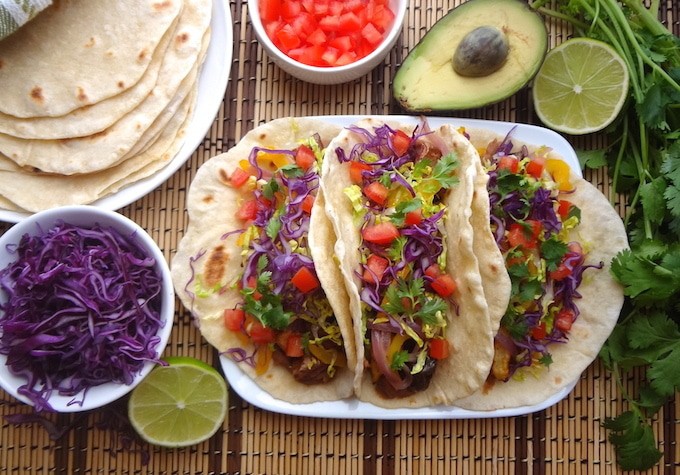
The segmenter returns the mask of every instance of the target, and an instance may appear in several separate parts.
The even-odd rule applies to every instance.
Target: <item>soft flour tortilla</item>
[[[123,92],[138,82],[147,69],[159,43],[181,10],[182,2],[178,0],[60,0],[49,7],[23,28],[0,42],[0,112],[17,117],[59,116]]]
[[[447,253],[447,266],[454,274],[458,287],[454,297],[460,309],[458,316],[452,308],[448,315],[447,337],[451,348],[451,356],[438,364],[428,389],[404,398],[386,399],[378,394],[364,365],[365,358],[362,307],[359,296],[362,283],[356,272],[360,259],[359,249],[361,242],[360,229],[353,221],[352,205],[344,193],[344,189],[352,184],[349,174],[349,164],[338,162],[336,148],[342,148],[347,154],[362,137],[346,129],[328,146],[324,160],[322,176],[322,191],[326,200],[326,211],[339,238],[335,245],[335,255],[340,263],[342,274],[350,294],[350,306],[354,324],[358,362],[355,383],[355,391],[360,399],[386,408],[429,406],[447,404],[470,394],[482,385],[490,369],[493,353],[493,334],[477,258],[474,252],[474,238],[471,219],[474,190],[478,169],[474,163],[480,159],[471,144],[452,127],[444,126],[434,131],[439,143],[443,143],[460,157],[464,157],[458,169],[459,184],[450,191],[446,200],[448,209],[445,222]],[[369,129],[384,124],[376,119],[367,119],[356,125]],[[403,129],[410,135],[413,128],[390,123],[390,127]]]
[[[469,397],[455,402],[456,406],[467,409],[485,411],[539,404],[575,381],[595,358],[616,324],[624,300],[622,287],[614,281],[609,271],[612,258],[620,251],[629,247],[623,222],[604,195],[594,186],[582,178],[572,175],[575,191],[568,199],[581,209],[581,224],[572,232],[571,239],[581,242],[588,251],[587,262],[593,264],[604,263],[604,268],[587,270],[578,291],[583,297],[576,301],[581,313],[572,326],[568,343],[550,346],[553,362],[549,367],[534,375],[527,374],[523,380],[512,379],[507,382],[497,382],[487,391],[481,390]],[[500,141],[504,138],[487,131],[468,130],[472,142],[479,148],[484,148],[494,138]],[[516,147],[527,145],[530,151],[537,147],[512,140]]]
[[[108,128],[96,134],[77,138],[58,140],[21,139],[5,134],[0,134],[0,152],[21,166],[33,167],[44,172],[68,175],[79,173],[90,173],[108,168],[122,161],[156,119],[167,107],[180,90],[194,87],[195,80],[191,73],[196,69],[199,58],[207,45],[208,33],[212,4],[211,0],[186,0],[179,19],[179,24],[171,43],[170,48],[175,50],[173,55],[167,54],[158,74],[158,82],[142,103]]]
[[[239,206],[239,198],[243,192],[228,185],[228,178],[241,160],[246,159],[254,146],[276,149],[289,149],[297,147],[298,141],[317,133],[325,145],[340,131],[337,126],[311,119],[284,118],[272,121],[254,129],[226,153],[213,157],[200,167],[190,187],[187,203],[189,222],[187,232],[180,242],[171,267],[174,284],[177,294],[187,309],[191,311],[203,336],[220,352],[243,346],[238,336],[224,327],[223,312],[241,301],[239,293],[231,287],[238,279],[242,271],[241,247],[237,245],[238,234],[224,235],[243,226],[233,217]],[[338,371],[330,383],[310,386],[297,382],[287,369],[273,363],[263,375],[258,376],[252,367],[244,363],[239,366],[256,384],[276,398],[293,403],[305,403],[346,398],[352,395],[353,367],[357,362],[353,344],[353,332],[346,293],[337,267],[331,259],[324,260],[318,258],[334,240],[333,231],[323,213],[322,204],[323,198],[318,196],[312,211],[309,239],[310,248],[318,276],[337,318],[345,343],[349,367]],[[202,279],[203,285],[209,288],[216,286],[221,289],[207,296],[196,297],[193,292],[193,284],[197,278]],[[252,352],[253,347],[246,347],[245,351]]]

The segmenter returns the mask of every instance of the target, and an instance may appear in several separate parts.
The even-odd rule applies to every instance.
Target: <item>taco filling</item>
[[[512,285],[510,301],[494,341],[494,359],[488,385],[496,381],[507,381],[511,378],[523,378],[527,371],[537,371],[552,364],[551,345],[565,343],[569,340],[571,328],[580,313],[577,302],[580,297],[579,291],[586,269],[603,268],[603,263],[589,264],[586,245],[569,238],[577,235],[582,210],[568,199],[574,190],[569,167],[565,162],[548,156],[550,149],[542,146],[530,152],[526,146],[513,151],[513,144],[509,135],[501,141],[493,140],[481,154],[483,163],[488,168],[491,211],[491,225],[497,243],[503,254]]]
[[[257,374],[264,374],[273,363],[286,368],[298,382],[305,384],[326,383],[334,378],[337,370],[347,366],[344,344],[339,325],[318,279],[308,244],[310,216],[319,185],[319,162],[322,152],[319,140],[312,137],[292,150],[277,150],[254,147],[247,160],[242,160],[229,178],[230,185],[243,191],[235,217],[241,228],[236,231],[241,249],[243,271],[236,285],[242,299],[235,307],[224,309],[224,324],[228,330],[236,334],[245,345],[228,349],[227,353],[235,360],[253,365]],[[249,354],[243,347],[255,348]]]
[[[446,338],[447,316],[457,286],[450,270],[446,268],[446,246],[443,225],[445,206],[442,199],[447,190],[457,183],[456,171],[458,163],[455,153],[443,153],[426,134],[418,135],[415,130],[412,136],[383,124],[372,131],[358,127],[349,128],[363,138],[347,155],[340,147],[336,151],[338,160],[349,163],[350,178],[353,184],[344,190],[353,205],[355,222],[361,230],[360,263],[356,272],[362,283],[360,294],[363,310],[362,324],[367,364],[378,393],[385,398],[402,397],[427,389],[439,362],[449,357],[449,342]]]

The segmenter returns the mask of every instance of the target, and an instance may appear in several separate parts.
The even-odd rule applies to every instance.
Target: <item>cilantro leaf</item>
[[[409,353],[403,350],[395,352],[390,363],[390,368],[396,371],[398,371],[404,367],[409,358]]]
[[[447,304],[441,297],[434,297],[430,298],[426,298],[420,307],[413,316],[415,318],[419,318],[423,324],[435,325],[439,322],[438,313],[443,314],[448,309]]]
[[[399,227],[403,226],[406,214],[410,212],[415,211],[422,208],[422,201],[418,198],[413,198],[415,199],[400,202],[395,208],[395,212],[390,215],[390,220],[395,226]]]
[[[652,428],[637,412],[627,411],[614,418],[607,418],[603,424],[605,428],[612,431],[609,438],[611,443],[616,447],[618,464],[625,470],[644,470],[651,467],[661,458],[662,454],[657,448]]]
[[[298,165],[294,164],[288,164],[278,168],[286,177],[291,178],[298,178],[304,175],[304,171]]]
[[[441,189],[448,189],[454,186],[458,183],[458,178],[455,173],[458,166],[457,156],[453,152],[441,157],[435,164],[432,170],[432,175],[428,178],[424,179],[419,187],[419,191],[424,194],[435,194]]]
[[[273,176],[263,187],[262,192],[263,196],[269,200],[273,200],[275,194],[280,188],[279,184]]]
[[[275,239],[279,232],[281,228],[282,224],[279,216],[276,213],[269,221],[266,226],[265,231],[267,236],[271,239]]]
[[[563,242],[553,235],[549,239],[541,243],[540,249],[541,257],[545,260],[548,271],[553,271],[557,269],[568,250],[567,244]]]
[[[272,273],[269,271],[263,271],[258,275],[255,287],[244,287],[241,292],[244,297],[244,311],[256,318],[265,326],[280,330],[288,326],[292,317],[292,313],[284,310],[282,305],[281,296],[271,292],[270,286]],[[258,269],[264,262],[261,257],[258,261]],[[256,292],[260,294],[257,299],[255,296]]]
[[[665,179],[662,177],[658,177],[650,182],[645,183],[640,186],[640,193],[643,212],[649,221],[654,224],[659,224],[664,220],[666,205],[664,198],[664,192],[667,186]]]
[[[680,248],[670,252],[659,263],[640,255],[629,249],[621,251],[612,261],[611,270],[614,276],[624,287],[625,295],[635,298],[642,304],[646,304],[667,299],[680,290],[680,267],[669,267],[680,261]]]
[[[601,149],[596,150],[578,150],[576,151],[579,162],[582,169],[588,168],[592,169],[596,169],[607,165],[606,155],[605,150]]]

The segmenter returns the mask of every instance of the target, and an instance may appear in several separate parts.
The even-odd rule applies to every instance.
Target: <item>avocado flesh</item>
[[[512,95],[526,85],[538,71],[548,49],[547,29],[541,16],[519,0],[470,0],[452,10],[435,24],[409,54],[398,70],[393,83],[393,94],[405,109],[413,111],[446,110],[459,110],[479,107],[498,102]],[[509,45],[509,54],[502,67],[488,76],[466,77],[455,72],[452,63],[452,58],[458,45],[469,32],[481,26],[494,26],[506,34]]]

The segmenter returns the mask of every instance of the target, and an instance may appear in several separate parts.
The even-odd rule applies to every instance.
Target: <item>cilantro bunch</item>
[[[629,406],[628,410],[606,421],[604,425],[611,431],[610,439],[616,448],[620,467],[626,470],[643,470],[654,466],[662,456],[656,445],[651,425],[652,418],[680,387],[680,145],[680,39],[659,22],[659,0],[652,0],[648,8],[639,0],[557,0],[557,11],[544,8],[545,0],[533,2],[532,7],[545,14],[565,20],[573,26],[576,34],[605,41],[617,51],[627,64],[630,76],[630,99],[616,122],[606,130],[609,144],[604,150],[592,150],[581,154],[582,165],[591,168],[608,166],[614,189],[628,199],[625,219],[631,249],[619,254],[612,263],[612,274],[623,286],[627,299],[619,322],[600,355],[606,367],[612,371]],[[636,394],[627,393],[622,383],[623,373],[639,367],[644,368],[645,377]]]

